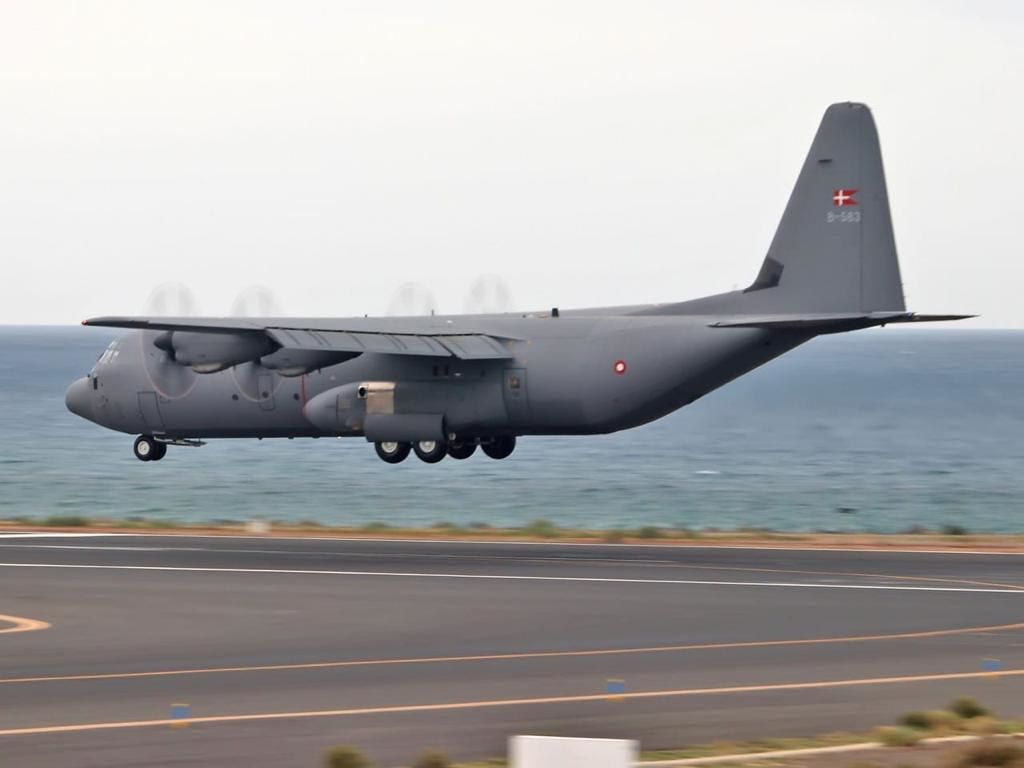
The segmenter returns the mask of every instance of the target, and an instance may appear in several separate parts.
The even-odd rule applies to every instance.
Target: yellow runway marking
[[[206,674],[320,669],[353,667],[496,661],[553,658],[623,655],[786,646],[920,639],[979,633],[1024,630],[1024,622],[1003,625],[946,629],[879,635],[798,639],[674,645],[630,648],[577,650],[573,651],[543,651],[499,654],[352,660],[287,664],[109,673],[11,678],[0,678],[0,684],[98,680]]]
[[[190,724],[248,722],[274,720],[392,714],[570,703],[607,702],[608,694],[571,695],[518,699],[511,699],[322,710],[205,716],[182,719],[166,719],[26,727],[0,730],[0,736],[34,735],[109,730]],[[633,700],[677,697],[787,691],[975,679],[992,676],[992,672],[962,672],[909,676],[870,678],[792,683],[650,691],[618,694],[624,700]],[[1024,669],[1010,669],[997,673],[1002,676],[1023,676]]]
[[[27,632],[48,629],[51,625],[44,621],[7,615],[0,615],[0,634],[9,633]],[[1,626],[5,624],[13,624],[13,627]]]

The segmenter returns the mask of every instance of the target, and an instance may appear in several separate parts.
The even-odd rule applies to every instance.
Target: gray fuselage
[[[385,319],[392,329],[433,327],[451,333],[466,325],[503,338],[513,357],[503,360],[468,360],[369,353],[299,376],[283,376],[252,361],[204,375],[166,359],[168,354],[154,345],[155,331],[134,331],[113,342],[87,378],[74,383],[67,400],[73,411],[106,427],[128,433],[149,433],[172,439],[234,437],[315,437],[331,435],[364,436],[365,405],[361,411],[357,395],[350,400],[354,418],[328,421],[310,409],[324,393],[366,383],[394,384],[390,412],[398,416],[432,415],[440,417],[444,435],[469,436],[606,433],[641,425],[675,410],[806,340],[808,335],[749,328],[712,328],[704,316],[613,315],[579,313]],[[366,321],[361,318],[345,321],[346,328]]]

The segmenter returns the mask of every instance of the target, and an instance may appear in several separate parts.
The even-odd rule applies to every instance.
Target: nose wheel
[[[135,457],[141,461],[158,461],[166,455],[167,445],[148,435],[141,435],[135,439],[133,446],[133,450]]]

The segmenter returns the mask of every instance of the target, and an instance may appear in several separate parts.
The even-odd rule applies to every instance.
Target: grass
[[[531,522],[522,529],[523,533],[531,537],[550,539],[551,538],[560,538],[563,534],[563,530],[550,521],[543,519],[538,519]]]
[[[1024,551],[1024,534],[952,535],[922,529],[911,534],[793,532],[785,533],[756,528],[732,530],[703,529],[699,531],[682,526],[645,525],[631,529],[620,527],[603,530],[564,527],[551,520],[541,518],[517,528],[497,527],[485,521],[476,521],[465,524],[443,521],[429,527],[400,527],[385,521],[374,521],[364,525],[336,526],[309,520],[294,521],[268,520],[270,533],[348,536],[370,535],[403,538],[428,538],[440,535],[450,538],[494,540],[569,540],[577,542],[618,543],[682,543],[698,539],[706,545],[777,543],[841,548],[852,547],[956,548],[960,547],[996,551]],[[248,533],[245,521],[217,520],[195,522],[170,520],[139,515],[128,518],[110,519],[73,514],[56,514],[42,517],[19,516],[0,521],[0,528],[84,528],[118,530],[176,530],[181,532],[226,533]]]
[[[972,744],[954,754],[946,764],[947,768],[974,768],[983,766],[994,768],[1024,768],[1024,748],[1004,740],[987,740]]]
[[[446,755],[438,751],[428,751],[421,754],[414,763],[413,768],[451,768],[451,763]]]
[[[646,761],[673,760],[739,754],[753,754],[761,752],[818,748],[868,742],[872,740],[871,734],[859,733],[836,732],[813,737],[764,739],[745,742],[719,741],[701,745],[694,745],[672,750],[661,750],[644,752],[641,758]]]
[[[903,726],[881,726],[875,730],[875,736],[878,741],[888,747],[909,747],[917,744],[924,738],[922,731],[911,727]]]
[[[736,755],[752,756],[764,752],[807,749],[876,742],[895,748],[912,747],[925,739],[957,734],[1024,733],[1024,721],[997,720],[989,715],[977,715],[968,718],[962,717],[952,709],[962,712],[988,711],[972,699],[961,698],[951,703],[949,709],[910,712],[899,719],[900,725],[882,726],[870,732],[834,732],[813,737],[764,739],[751,741],[719,741],[667,750],[645,751],[641,756],[641,762]],[[1004,754],[1017,754],[1003,747],[1014,742],[992,739],[979,742],[955,753],[954,760],[942,768],[979,768],[986,766],[1013,768],[1024,768],[1024,757],[1018,762],[978,762],[985,759],[1003,759]],[[457,764],[451,768],[502,768],[508,764],[504,759],[496,758],[491,760]],[[876,768],[877,764],[869,762],[852,762],[847,767]],[[891,763],[885,762],[891,768],[900,768]],[[976,762],[963,762],[968,758]]]
[[[76,515],[54,515],[42,519],[39,524],[45,527],[85,527],[89,526],[90,522],[89,518]]]

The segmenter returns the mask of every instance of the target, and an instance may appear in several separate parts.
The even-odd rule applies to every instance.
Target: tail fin
[[[905,306],[878,137],[869,107],[856,103],[838,103],[827,108],[755,283],[744,291],[743,312],[774,313],[824,313],[905,311]]]

